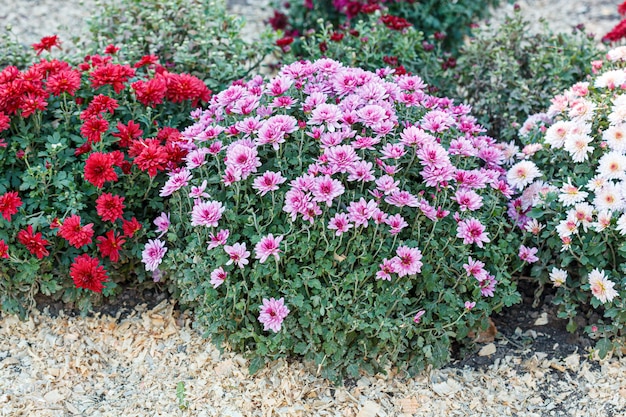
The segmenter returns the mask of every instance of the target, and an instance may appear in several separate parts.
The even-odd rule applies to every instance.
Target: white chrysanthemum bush
[[[521,159],[509,169],[507,175],[509,183],[520,192],[511,202],[509,213],[526,233],[526,240],[539,248],[532,271],[542,285],[547,283],[557,288],[554,300],[560,307],[560,316],[569,319],[568,329],[573,332],[576,328],[575,316],[584,316],[588,319],[586,329],[597,341],[597,350],[602,357],[623,338],[626,319],[624,300],[626,294],[626,47],[620,47],[608,52],[604,61],[594,61],[589,81],[576,84],[552,100],[552,104],[546,113],[530,117],[520,132],[526,145],[517,156]],[[602,317],[599,321],[593,317]]]
[[[144,263],[157,279],[169,280],[182,303],[193,308],[199,322],[216,344],[249,354],[253,371],[265,362],[282,356],[297,355],[313,361],[325,376],[334,379],[363,370],[373,373],[392,363],[415,373],[427,364],[443,365],[448,360],[451,342],[470,342],[469,333],[486,327],[491,313],[520,300],[506,265],[521,264],[506,213],[510,189],[505,178],[505,148],[483,134],[466,106],[428,95],[419,76],[395,76],[384,69],[375,74],[325,59],[314,62],[303,61],[286,66],[269,82],[260,77],[237,83],[215,95],[207,109],[193,112],[195,124],[181,133],[188,152],[185,168],[172,171],[160,194],[169,197],[172,211],[156,220],[159,236],[146,243]]]

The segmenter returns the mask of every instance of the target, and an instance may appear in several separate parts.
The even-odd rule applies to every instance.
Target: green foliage
[[[168,69],[178,72],[189,73],[203,79],[212,90],[222,89],[233,81],[244,77],[254,71],[258,71],[262,60],[274,50],[272,35],[266,33],[254,42],[246,42],[241,37],[244,23],[243,19],[227,12],[224,0],[119,0],[111,1],[105,0],[97,3],[96,10],[88,22],[91,38],[80,47],[81,52],[100,51],[110,44],[123,47],[122,58],[129,62],[139,61],[142,56],[152,54],[159,56]]]
[[[33,51],[21,43],[19,41],[16,34],[14,34],[10,26],[6,26],[4,31],[0,34],[0,68],[3,68],[7,66],[12,65],[22,69],[26,67],[33,61],[34,57]]]
[[[512,16],[507,17],[503,24],[497,27],[483,26],[475,30],[469,40],[461,49],[457,57],[456,66],[444,72],[445,78],[437,84],[442,93],[472,106],[473,114],[492,136],[504,141],[517,140],[518,132],[528,115],[540,112],[548,106],[552,97],[578,81],[583,81],[591,69],[591,61],[601,58],[603,53],[597,46],[591,35],[587,35],[582,29],[574,29],[571,34],[551,32],[544,21],[542,31],[534,32],[530,29],[530,23],[524,19],[518,8]],[[406,67],[411,70],[419,71],[418,68]]]

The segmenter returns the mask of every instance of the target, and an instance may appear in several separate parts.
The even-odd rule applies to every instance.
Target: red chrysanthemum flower
[[[7,221],[11,221],[11,216],[17,213],[18,209],[22,204],[22,202],[17,192],[8,192],[0,196],[0,212]]]
[[[104,52],[106,54],[115,54],[121,49],[112,44],[110,44],[106,46]]]
[[[608,33],[602,38],[602,41],[609,42],[615,42],[626,37],[626,19],[619,23]]]
[[[109,230],[106,234],[106,236],[97,236],[97,242],[98,240],[97,246],[99,250],[103,257],[109,257],[112,262],[118,262],[120,257],[119,251],[122,247],[125,241],[122,237],[117,234],[112,230]]]
[[[90,142],[85,142],[85,143],[77,148],[76,149],[74,152],[75,157],[76,156],[79,156],[87,153],[91,151],[92,147]]]
[[[22,97],[20,103],[19,108],[22,112],[21,113],[22,118],[27,118],[38,110],[42,111],[45,110],[48,104],[46,101],[46,96],[31,93],[27,93],[26,95]]]
[[[82,120],[86,120],[93,117],[99,117],[103,112],[107,111],[112,114],[118,107],[118,103],[115,99],[105,95],[100,94],[94,97],[87,108],[81,113],[80,118]]]
[[[111,85],[117,94],[124,90],[124,83],[126,83],[130,77],[135,76],[135,69],[134,69],[127,65],[111,64],[105,64],[97,67],[90,74],[90,78],[92,86],[95,89],[107,85]]]
[[[17,235],[18,242],[25,246],[30,253],[34,255],[39,259],[49,255],[49,251],[45,247],[51,244],[46,240],[42,238],[42,234],[39,232],[34,234],[33,230],[32,225],[28,225],[26,229],[20,230]]]
[[[140,80],[131,84],[131,88],[133,89],[136,97],[139,102],[146,106],[153,107],[164,102],[163,101],[167,92],[167,80],[161,75],[147,81]]]
[[[144,55],[139,61],[134,64],[134,68],[139,68],[145,66],[156,64],[159,62],[159,58],[155,55]]]
[[[167,76],[167,89],[166,98],[175,104],[187,100],[191,100],[194,107],[196,106],[199,101],[207,102],[210,100],[212,92],[206,86],[203,81],[196,77],[185,73],[179,74],[168,73]]]
[[[130,146],[133,140],[140,138],[143,133],[144,132],[140,129],[140,125],[132,120],[130,120],[126,126],[120,121],[117,125],[118,133],[114,133],[111,135],[120,139],[118,143],[120,147],[126,148]]]
[[[93,258],[86,254],[84,254],[75,258],[70,268],[70,275],[76,287],[90,290],[99,293],[101,293],[104,287],[103,283],[107,281],[108,279],[106,271],[103,266],[100,265],[98,258]]]
[[[58,235],[67,240],[73,247],[79,248],[92,242],[92,238],[94,234],[93,227],[93,222],[84,226],[80,225],[81,219],[79,215],[73,215],[66,219],[65,219],[58,231]]]
[[[131,156],[135,155],[134,164],[138,166],[140,170],[147,171],[150,177],[156,176],[158,171],[164,170],[168,161],[168,154],[165,148],[159,144],[159,141],[154,139],[142,141],[134,141],[129,152]]]
[[[123,210],[125,207],[123,203],[125,198],[120,196],[109,194],[111,193],[103,193],[96,201],[96,209],[97,213],[103,221],[109,221],[114,222],[123,216]]]
[[[8,129],[10,126],[10,117],[2,112],[0,112],[0,132],[1,132]]]
[[[617,6],[619,7],[616,9],[621,16],[626,16],[626,1]]]
[[[73,97],[75,93],[80,87],[81,81],[81,72],[74,70],[64,70],[59,72],[52,74],[47,78],[46,85],[48,91],[55,96],[59,96],[63,93],[67,93]]]
[[[84,179],[98,188],[102,188],[105,182],[110,181],[117,181],[118,177],[113,167],[115,163],[115,159],[111,154],[96,152],[90,154],[85,163],[84,174]]]
[[[123,220],[123,222],[122,227],[124,236],[129,238],[133,237],[135,233],[141,229],[142,227],[141,223],[134,217],[132,217],[132,219],[128,221],[127,220]]]
[[[109,127],[109,123],[105,119],[94,117],[86,120],[83,124],[80,129],[81,135],[86,138],[89,143],[96,143],[101,141],[102,137],[101,135],[107,131]]]
[[[50,224],[50,229],[55,230],[53,229],[57,229],[61,227],[61,224],[58,218],[56,217],[55,217]]]
[[[6,244],[4,240],[0,240],[0,258],[8,259],[9,258],[8,249],[9,249],[7,244]]]
[[[401,17],[390,15],[383,15],[380,19],[384,25],[393,30],[400,31],[404,29],[412,26],[412,24],[405,19]]]
[[[32,44],[33,49],[36,51],[37,55],[39,55],[44,51],[50,51],[54,47],[61,49],[60,42],[57,35],[53,35],[51,36],[47,36],[41,38],[39,43]]]

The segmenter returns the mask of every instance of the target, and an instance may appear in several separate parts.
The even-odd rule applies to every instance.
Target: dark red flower
[[[619,7],[616,9],[621,16],[626,16],[626,1],[617,6]]]
[[[39,43],[32,44],[33,49],[36,51],[37,55],[40,55],[44,50],[49,51],[54,47],[61,49],[60,42],[57,35],[42,37]]]
[[[158,76],[147,81],[140,80],[132,83],[131,86],[138,101],[146,106],[153,107],[163,102],[167,92],[167,82],[165,78],[161,76]]]
[[[375,12],[376,11],[381,9],[381,6],[378,4],[368,4],[362,6],[360,12],[366,14],[371,14]]]
[[[53,229],[57,229],[61,227],[61,224],[58,218],[56,217],[55,217],[50,224],[50,229],[55,230]]]
[[[123,203],[125,198],[120,196],[109,194],[111,193],[104,193],[96,199],[96,209],[97,213],[103,221],[109,221],[114,222],[123,216],[123,210],[125,207]]]
[[[343,39],[345,35],[342,33],[337,32],[333,32],[330,37],[330,40],[334,42],[339,42]]]
[[[326,42],[321,42],[319,45],[319,49],[321,53],[324,53],[328,50],[328,46]]]
[[[130,77],[135,76],[135,69],[134,69],[127,65],[111,64],[107,63],[96,67],[90,74],[91,85],[95,89],[107,85],[111,85],[116,93],[120,93],[125,88],[124,83],[126,83]],[[93,62],[93,56],[92,58],[92,64]]]
[[[389,28],[393,30],[400,31],[413,25],[405,19],[401,17],[390,15],[383,15],[380,20]]]
[[[113,167],[115,165],[115,161],[111,154],[96,152],[90,154],[85,163],[84,174],[84,179],[98,188],[102,188],[105,182],[110,181],[117,181],[118,177]]]
[[[140,138],[143,133],[144,132],[140,129],[140,125],[132,120],[130,120],[126,126],[120,121],[117,125],[118,133],[113,133],[112,136],[119,138],[118,146],[126,148],[130,146],[133,140]]]
[[[97,117],[93,117],[84,121],[80,129],[81,135],[86,138],[89,143],[96,143],[101,141],[102,137],[101,135],[107,131],[109,127],[109,123],[104,119]]]
[[[6,244],[4,240],[0,240],[0,258],[4,258],[7,259],[9,258],[8,249],[9,249],[7,244]]]
[[[109,230],[106,234],[106,236],[97,236],[97,242],[98,240],[97,246],[99,250],[103,257],[109,257],[112,262],[118,262],[120,257],[119,252],[121,248],[125,241],[122,237],[117,234],[112,230]]]
[[[63,93],[67,93],[73,97],[75,93],[80,87],[81,83],[81,73],[76,70],[64,70],[53,74],[52,74],[47,78],[46,85],[49,92],[55,96],[59,96]]]
[[[268,22],[275,31],[280,30],[284,30],[287,26],[288,22],[288,18],[285,14],[278,11],[279,10],[274,10],[274,14],[268,21]]]
[[[85,142],[85,143],[77,148],[76,149],[74,153],[75,156],[79,156],[84,154],[90,152],[92,148],[90,142]]]
[[[110,54],[112,55],[117,53],[120,49],[120,48],[112,44],[110,44],[105,47],[104,52],[106,54]]]
[[[107,281],[108,279],[106,271],[103,266],[100,265],[98,258],[93,258],[86,254],[84,254],[75,258],[70,268],[70,275],[76,287],[90,290],[99,293],[101,293],[104,287],[103,283]]]
[[[142,226],[140,222],[134,217],[132,217],[132,219],[128,221],[127,220],[123,220],[122,228],[123,230],[124,236],[131,238],[138,231],[142,228]]]
[[[11,221],[11,216],[17,213],[18,209],[22,204],[22,202],[17,192],[7,192],[0,197],[0,213],[7,221]]]
[[[285,36],[281,38],[276,40],[276,45],[282,48],[284,52],[288,52],[289,48],[288,48],[290,44],[292,44],[294,40],[294,38],[290,36]]]
[[[92,242],[92,238],[94,234],[93,227],[93,222],[84,226],[80,225],[81,219],[79,215],[73,215],[64,220],[57,233],[60,236],[68,241],[73,247],[79,248]]]
[[[39,259],[49,255],[49,252],[46,248],[50,243],[46,240],[42,238],[42,234],[39,232],[34,234],[33,230],[32,225],[28,225],[26,229],[23,229],[18,232],[17,237],[18,241],[27,248],[28,251]]]

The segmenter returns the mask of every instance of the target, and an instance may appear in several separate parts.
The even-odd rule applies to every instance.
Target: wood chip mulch
[[[613,359],[597,362],[577,353],[560,360],[547,358],[548,354],[537,352],[528,359],[512,356],[497,360],[485,370],[467,368],[434,370],[414,378],[391,371],[388,375],[366,376],[345,387],[336,387],[315,375],[315,368],[298,362],[276,361],[252,377],[247,373],[247,359],[231,353],[221,354],[191,326],[191,320],[173,309],[165,300],[151,311],[140,305],[129,317],[120,320],[107,316],[80,318],[60,315],[54,319],[44,313],[35,313],[25,322],[13,316],[0,318],[0,416],[216,416],[233,417],[256,416],[355,416],[360,417],[425,416],[626,416],[626,359]]]

